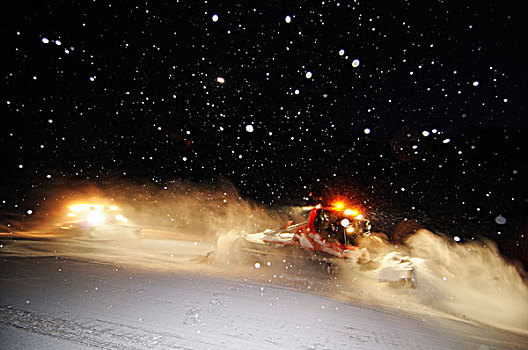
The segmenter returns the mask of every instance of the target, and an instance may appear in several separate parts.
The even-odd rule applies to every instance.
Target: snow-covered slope
[[[409,316],[349,302],[345,303],[313,293],[308,293],[243,278],[230,278],[214,273],[214,269],[192,272],[175,269],[159,271],[118,264],[83,261],[69,258],[37,257],[15,257],[4,254],[0,262],[0,333],[3,349],[32,348],[54,348],[75,349],[94,348],[117,349],[321,349],[385,349],[389,348],[448,349],[526,348],[528,344],[526,337],[464,322],[431,316]]]

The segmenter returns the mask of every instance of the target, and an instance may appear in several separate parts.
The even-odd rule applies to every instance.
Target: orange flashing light
[[[333,206],[334,210],[338,210],[339,211],[344,210],[344,203],[340,201],[337,201],[333,203]]]

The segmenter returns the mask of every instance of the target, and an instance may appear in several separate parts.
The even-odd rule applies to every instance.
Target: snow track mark
[[[84,321],[76,321],[41,315],[33,312],[22,310],[17,310],[10,307],[0,306],[0,323],[30,332],[61,339],[88,346],[97,348],[112,349],[122,349],[131,350],[148,348],[151,349],[172,349],[176,346],[180,349],[193,349],[195,348],[181,346],[185,340],[175,335],[164,332],[155,332],[137,327],[95,319],[87,319]]]

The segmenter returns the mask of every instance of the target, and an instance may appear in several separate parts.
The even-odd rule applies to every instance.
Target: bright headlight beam
[[[80,212],[85,211],[89,211],[91,206],[90,204],[74,204],[76,205],[71,205],[67,207],[73,212],[79,213]]]
[[[349,216],[355,216],[359,214],[357,210],[350,209],[346,209],[344,212],[344,215]]]
[[[88,213],[86,217],[89,223],[93,225],[98,225],[104,223],[106,219],[105,215],[100,211],[92,211]]]

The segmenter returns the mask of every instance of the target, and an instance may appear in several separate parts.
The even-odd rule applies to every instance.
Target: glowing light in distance
[[[291,18],[289,15],[285,17],[285,21],[286,23],[290,23],[291,22]]]
[[[88,213],[86,218],[90,224],[94,225],[103,224],[106,219],[105,215],[100,211],[92,211]]]
[[[214,14],[212,17],[213,22],[217,22],[219,18],[218,15]]]
[[[346,219],[342,219],[341,222],[340,222],[343,227],[348,227],[350,225],[350,221],[349,220],[345,218]]]
[[[348,227],[347,227],[345,231],[350,234],[354,232],[354,228],[350,226]]]
[[[356,216],[355,219],[360,220],[362,220],[364,218],[362,214],[360,214]]]
[[[109,209],[115,211],[119,209],[117,206],[113,205],[114,206],[110,206]]]
[[[218,77],[217,76],[216,81],[221,84],[225,83],[225,79],[222,77]]]
[[[360,62],[358,59],[354,59],[352,63],[352,67],[356,68],[357,67],[359,66]]]

